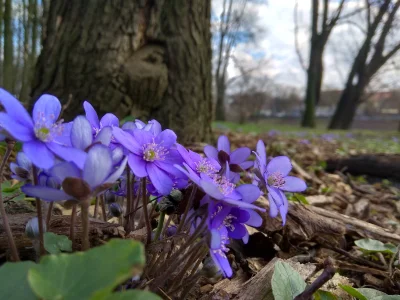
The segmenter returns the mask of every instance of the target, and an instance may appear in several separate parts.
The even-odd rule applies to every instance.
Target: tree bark
[[[13,92],[13,77],[14,79],[13,72],[13,41],[12,18],[12,0],[5,0],[4,13],[4,47],[3,70],[3,86],[7,91]]]
[[[4,1],[2,0],[0,0],[0,37],[3,37],[3,13]],[[2,38],[0,38],[0,58],[1,58],[3,58],[3,45]],[[3,72],[1,72],[0,75],[0,86],[3,86]],[[0,59],[0,68],[3,69],[3,63],[2,59]]]
[[[226,89],[225,84],[225,80],[224,76],[220,77],[217,76],[215,79],[216,81],[216,104],[215,119],[218,121],[225,121],[226,117],[225,116],[225,95]]]
[[[163,126],[175,130],[182,142],[190,142],[209,139],[211,132],[211,66],[210,1],[184,0],[169,1],[163,0],[130,1],[116,0],[72,0],[70,1],[52,1],[50,5],[43,48],[37,62],[33,85],[31,106],[42,93],[49,93],[58,96],[63,104],[71,96],[73,100],[64,115],[64,119],[70,119],[83,111],[82,103],[85,99],[92,103],[100,115],[112,111],[119,117],[130,115],[144,120],[154,118],[160,121]]]

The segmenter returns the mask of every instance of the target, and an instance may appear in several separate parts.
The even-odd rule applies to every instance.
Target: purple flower
[[[195,172],[199,175],[203,173],[209,176],[216,174],[222,168],[219,164],[216,159],[210,158],[205,158],[201,156],[201,155],[190,150],[185,149],[181,144],[177,144],[177,149],[180,154],[188,166]]]
[[[228,161],[230,170],[236,173],[240,172],[249,168],[253,166],[253,161],[246,161],[251,154],[251,150],[247,147],[243,147],[239,148],[232,152],[231,153],[230,146],[230,142],[226,136],[223,135],[219,137],[218,141],[217,150],[215,147],[208,145],[204,147],[204,152],[208,158],[213,159],[219,161],[220,165],[224,167]],[[234,174],[237,178],[239,175]]]
[[[306,145],[310,144],[310,141],[307,139],[301,139],[299,142],[303,144],[307,144]]]
[[[105,145],[96,144],[89,149],[87,158],[84,162],[84,166],[83,171],[72,162],[64,162],[57,164],[49,170],[48,174],[55,177],[61,184],[63,189],[61,190],[53,187],[25,185],[22,189],[24,193],[31,196],[38,197],[46,201],[57,201],[73,199],[78,200],[84,200],[97,195],[103,192],[113,184],[114,184],[124,171],[127,161],[126,157],[117,170],[113,166],[110,150]]]
[[[232,269],[225,253],[229,251],[226,246],[229,242],[228,231],[223,225],[220,229],[211,229],[210,232],[211,236],[210,243],[209,248],[210,246],[210,255],[216,265],[221,271],[224,276],[229,278],[233,275]]]
[[[0,125],[16,140],[23,142],[23,151],[33,164],[40,168],[47,169],[54,165],[55,155],[67,161],[74,161],[78,166],[82,167],[81,163],[85,160],[86,154],[78,149],[70,147],[70,136],[71,123],[66,124],[61,121],[57,121],[61,111],[61,105],[59,101],[56,97],[46,94],[41,96],[35,104],[32,113],[32,118],[19,101],[6,91],[0,88],[0,102],[4,107],[6,112],[0,112]]]
[[[16,162],[14,163],[15,162],[10,163],[10,168],[12,172],[13,173],[12,178],[16,179],[19,181],[29,181],[30,179],[32,168],[32,163],[27,156],[23,152],[19,152],[16,157]]]
[[[289,157],[283,156],[274,157],[267,165],[265,146],[263,141],[259,140],[257,144],[257,152],[256,154],[257,158],[255,166],[256,170],[256,180],[260,186],[267,189],[270,206],[270,217],[276,217],[279,209],[284,225],[286,221],[286,215],[288,211],[288,201],[283,191],[294,192],[303,192],[307,187],[304,181],[296,177],[288,176],[288,175],[292,168]]]
[[[245,244],[248,242],[249,236],[248,232],[244,224],[255,227],[259,227],[262,223],[262,218],[254,210],[245,208],[231,206],[224,203],[210,200],[208,207],[209,228],[219,229],[223,226],[226,227],[229,237],[235,239],[242,239]]]
[[[41,171],[38,176],[38,185],[48,187],[55,189],[59,189],[61,188],[61,184],[57,178],[53,176],[48,172],[44,171]]]
[[[216,200],[222,201],[228,204],[239,207],[254,209],[265,211],[265,210],[254,205],[252,203],[258,199],[260,195],[260,191],[258,187],[252,184],[244,184],[236,187],[235,183],[232,183],[229,168],[229,166],[226,166],[226,170],[224,175],[215,174],[210,177],[203,173],[199,175],[194,171],[185,163],[183,163],[184,169],[179,164],[174,166],[190,178],[201,190],[212,198]]]
[[[177,135],[171,130],[167,129],[162,131],[153,124],[152,128],[149,131],[140,129],[135,129],[131,131],[125,131],[119,128],[113,127],[113,133],[116,140],[129,151],[128,158],[128,163],[135,176],[141,178],[149,176],[151,182],[159,193],[163,195],[168,195],[173,187],[174,183],[170,176],[181,178],[182,174],[172,165],[181,163],[182,159],[176,148],[176,143]]]

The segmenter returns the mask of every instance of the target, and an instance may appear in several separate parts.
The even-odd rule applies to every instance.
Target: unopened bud
[[[115,202],[109,205],[109,210],[112,216],[115,217],[119,217],[123,214],[123,210],[119,203]]]
[[[40,235],[39,230],[38,218],[36,216],[28,221],[26,225],[25,234],[31,239],[39,239]],[[43,223],[43,230],[45,233],[46,229],[46,225],[47,224]]]

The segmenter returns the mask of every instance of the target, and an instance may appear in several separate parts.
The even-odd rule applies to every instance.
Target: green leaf
[[[12,197],[18,194],[20,194],[12,199],[14,201],[19,201],[24,199],[25,197],[25,195],[21,192],[20,187],[21,187],[23,183],[19,182],[19,183],[13,185],[12,182],[13,181],[6,181],[2,183],[1,190],[3,199],[7,197]]]
[[[72,242],[67,236],[63,235],[58,235],[51,232],[46,232],[44,235],[44,246],[46,250],[47,251],[51,254],[58,254],[62,252],[72,252]]]
[[[114,288],[131,277],[143,266],[145,261],[144,248],[140,242],[132,240],[125,240],[115,239],[102,246],[94,248],[85,252],[79,252],[72,254],[49,255],[42,258],[40,264],[30,270],[28,275],[28,279],[31,287],[38,296],[47,300],[60,299],[66,300],[81,299],[89,299],[94,293],[103,294],[110,293]]]
[[[289,264],[284,262],[278,261],[275,265],[274,272],[272,278],[272,289],[275,300],[292,300],[306,288],[306,284],[298,272],[295,271]]]
[[[338,300],[337,296],[330,292],[322,290],[318,290],[318,291],[314,293],[314,296],[315,300]]]
[[[356,299],[363,300],[370,300],[367,298],[356,289],[350,286],[346,285],[339,284],[340,287],[350,295],[356,298]]]
[[[92,297],[91,300],[161,300],[162,298],[155,294],[148,291],[140,290],[128,290],[130,291],[126,291],[110,294],[103,298],[96,297]]]
[[[6,263],[0,267],[0,299],[25,300],[36,300],[38,299],[33,292],[30,287],[28,281],[28,270],[36,264],[28,260],[23,262],[13,263]]]
[[[368,299],[370,299],[380,296],[388,295],[387,294],[378,290],[373,289],[369,288],[358,288],[357,291],[358,291]]]
[[[301,203],[303,204],[307,204],[308,205],[309,203],[304,195],[295,193],[294,195],[297,200]]]
[[[400,295],[382,295],[384,296],[379,296],[374,298],[368,299],[371,300],[398,300],[400,299]]]
[[[395,254],[398,248],[394,245],[389,243],[385,244],[377,240],[371,239],[365,238],[367,239],[363,239],[357,240],[356,239],[355,244],[363,250],[369,252],[381,252],[386,253]]]

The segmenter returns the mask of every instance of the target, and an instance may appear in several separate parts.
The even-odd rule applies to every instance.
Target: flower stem
[[[187,215],[191,206],[192,206],[193,200],[196,194],[197,188],[195,185],[192,185],[192,190],[187,204],[185,208],[184,214],[183,214],[178,227],[177,232],[178,234],[181,231],[187,217]]]
[[[89,235],[89,209],[90,201],[88,200],[83,200],[81,204],[81,209],[82,229],[82,250],[84,251],[89,249],[90,248]]]
[[[93,214],[94,219],[98,219],[97,218],[99,206],[99,197],[101,196],[97,196],[95,200],[95,201],[94,216]]]
[[[104,194],[100,196],[101,206],[103,218],[104,222],[107,222],[107,216],[106,212],[105,199]]]
[[[155,236],[154,241],[158,241],[158,240],[160,236],[162,231],[165,218],[165,212],[163,211],[160,212],[159,220]]]
[[[130,232],[132,228],[131,227],[131,217],[132,219],[131,213],[133,204],[132,201],[133,201],[132,197],[133,195],[131,186],[132,184],[132,178],[129,166],[127,168],[126,186],[127,204],[126,211],[125,230],[126,232]]]
[[[46,228],[49,228],[49,224],[51,219],[52,213],[54,202],[50,202],[48,209],[46,220]]]
[[[7,236],[9,245],[11,250],[12,258],[15,262],[20,261],[20,260],[16,246],[9,223],[4,204],[1,189],[1,184],[3,180],[3,173],[4,167],[9,158],[10,155],[14,146],[15,142],[7,141],[7,149],[2,161],[0,168],[0,211],[3,222],[3,226]]]
[[[76,212],[77,204],[73,204],[72,209],[70,223],[70,239],[74,244],[75,232],[75,228]]]
[[[44,255],[45,254],[44,243],[44,237],[43,218],[41,200],[37,197],[35,197],[37,213],[39,230],[40,253],[40,255]],[[32,168],[33,176],[33,181],[35,186],[38,185],[37,168],[33,164]]]
[[[148,202],[147,192],[146,185],[146,178],[142,178],[141,180],[142,196],[143,211],[144,215],[147,232],[147,244],[150,244],[151,240],[151,236],[152,230],[151,226],[148,212],[147,208]]]

